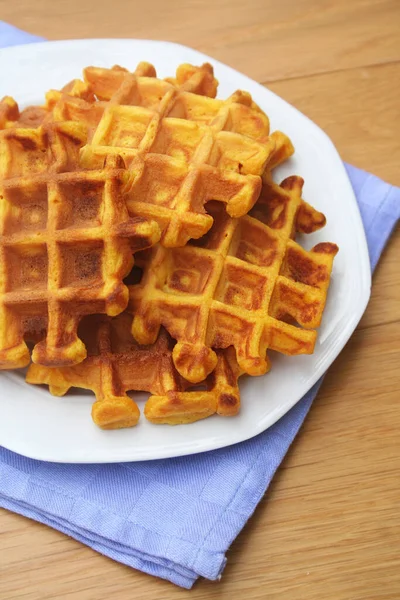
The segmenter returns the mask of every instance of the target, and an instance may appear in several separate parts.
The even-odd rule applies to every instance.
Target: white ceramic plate
[[[51,396],[46,388],[26,385],[23,372],[0,372],[0,444],[9,449],[32,458],[61,462],[108,462],[145,460],[191,454],[222,447],[251,438],[269,427],[287,412],[311,387],[332,363],[351,335],[363,313],[369,299],[371,279],[367,247],[363,228],[353,191],[338,153],[327,135],[305,116],[267,89],[238,72],[195,50],[171,43],[140,40],[83,40],[40,43],[0,50],[0,97],[11,94],[23,106],[43,103],[44,93],[50,88],[59,88],[72,78],[79,77],[83,68],[88,65],[111,67],[115,62],[133,70],[139,61],[145,60],[155,64],[159,77],[171,76],[179,64],[185,62],[199,65],[206,61],[211,62],[220,83],[219,97],[226,97],[239,88],[249,91],[255,100],[270,117],[272,130],[280,129],[289,135],[296,148],[295,157],[277,171],[279,181],[290,174],[299,174],[305,179],[304,198],[327,215],[327,226],[321,231],[304,238],[304,245],[309,248],[321,241],[332,241],[339,245],[340,251],[335,260],[328,300],[315,351],[312,356],[288,357],[274,355],[271,373],[263,377],[242,379],[241,386],[242,408],[239,416],[228,420],[217,416],[193,424],[174,427],[149,424],[143,416],[137,428],[117,431],[101,431],[91,422],[90,411],[94,395],[77,390],[60,399]]]

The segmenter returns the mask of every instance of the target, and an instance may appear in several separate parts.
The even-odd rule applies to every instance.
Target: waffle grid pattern
[[[167,81],[157,79],[149,66],[141,64],[134,74],[120,68],[106,69],[90,67],[83,72],[87,84],[98,100],[94,102],[71,97],[71,92],[49,97],[50,106],[57,100],[54,110],[57,118],[72,118],[88,123],[91,129],[89,143],[81,150],[81,164],[88,169],[101,167],[106,156],[117,154],[123,158],[132,176],[126,188],[127,205],[131,215],[141,215],[158,221],[163,231],[162,242],[165,247],[182,247],[191,238],[199,238],[211,227],[212,219],[205,213],[204,204],[210,199],[226,202],[228,214],[236,217],[246,214],[256,201],[261,189],[261,176],[274,148],[274,142],[269,136],[269,121],[246,92],[236,92],[225,101],[201,95],[215,93],[216,86],[211,66],[207,65],[196,69],[183,64],[178,70],[177,79]],[[85,95],[88,90],[75,83],[75,93]]]
[[[62,395],[72,386],[92,388],[97,399],[91,416],[103,428],[135,426],[140,412],[126,392],[139,389],[153,394],[145,405],[145,415],[153,422],[172,424],[197,420],[214,413],[236,414],[240,404],[237,380],[241,374],[260,375],[269,370],[268,348],[288,355],[312,353],[326,300],[336,245],[322,242],[308,252],[293,240],[296,232],[309,233],[325,225],[325,218],[302,199],[303,179],[291,176],[277,186],[270,172],[295,151],[290,141],[281,131],[270,134],[269,121],[247,92],[237,91],[226,100],[215,99],[217,83],[211,66],[180,65],[174,78],[159,80],[152,65],[141,62],[133,73],[117,66],[110,69],[90,67],[84,70],[84,80],[73,80],[60,91],[49,90],[44,107],[29,107],[21,112],[13,99],[6,96],[0,103],[0,369],[25,366],[31,357],[26,342],[35,343],[27,381],[49,384],[53,394]],[[137,263],[127,280],[136,252]]]
[[[261,375],[268,369],[267,348],[286,354],[312,353],[317,333],[312,328],[320,326],[333,260],[338,248],[332,244],[321,244],[308,253],[292,240],[295,233],[297,216],[302,205],[301,193],[303,182],[300,177],[289,177],[279,186],[265,182],[261,198],[254,209],[259,218],[248,216],[233,220],[216,205],[208,207],[214,218],[214,228],[198,243],[194,242],[179,250],[166,249],[158,245],[143,258],[139,257],[138,264],[144,271],[141,283],[130,286],[130,309],[134,312],[133,335],[141,343],[153,343],[162,324],[178,342],[174,350],[175,365],[184,378],[194,382],[200,381],[215,367],[216,357],[212,349],[234,346],[240,368],[249,375]],[[288,322],[288,317],[296,321],[300,328]]]
[[[140,416],[138,405],[125,393],[130,390],[150,392],[144,411],[146,417],[152,422],[174,424],[192,422],[215,413],[226,416],[236,414],[241,406],[237,380],[240,373],[233,351],[218,352],[217,368],[207,379],[202,390],[191,390],[191,384],[183,379],[175,369],[172,358],[173,341],[163,329],[152,346],[141,346],[134,341],[130,333],[132,316],[125,312],[113,319],[102,315],[91,315],[82,320],[78,333],[88,349],[88,356],[82,363],[68,367],[50,368],[31,363],[27,375],[27,382],[33,384],[47,384],[53,395],[62,396],[72,387],[91,389],[96,395],[96,401],[92,408],[92,416],[95,423],[104,429],[111,429],[135,426]]]
[[[115,315],[125,309],[129,296],[122,280],[133,265],[132,253],[156,242],[160,236],[158,225],[145,219],[130,218],[120,193],[125,171],[122,161],[117,157],[109,157],[103,170],[88,172],[68,170],[74,168],[73,160],[84,140],[83,130],[78,124],[66,122],[33,129],[14,128],[1,132],[0,273],[0,366],[7,368],[25,366],[30,361],[30,354],[24,338],[36,340],[47,332],[46,339],[39,342],[33,350],[32,360],[48,365],[71,364],[83,360],[86,354],[84,346],[75,333],[79,320],[85,314],[99,312]]]

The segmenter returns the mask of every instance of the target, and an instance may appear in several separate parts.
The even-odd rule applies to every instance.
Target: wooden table
[[[197,582],[191,593],[118,564],[54,530],[5,511],[0,512],[0,598],[91,600],[114,599],[174,600],[189,595],[194,600],[284,599],[295,600],[384,600],[400,598],[400,449],[399,445],[400,413],[400,237],[397,232],[393,237],[377,269],[370,304],[355,334],[327,375],[321,391],[301,431],[257,511],[228,553],[228,562],[221,583]],[[234,67],[261,82],[303,111],[330,135],[344,159],[400,186],[400,4],[398,0],[299,0],[201,1],[121,0],[102,4],[99,0],[21,0],[15,3],[0,0],[1,18],[31,32],[53,39],[95,37],[132,37],[170,40],[190,45]]]

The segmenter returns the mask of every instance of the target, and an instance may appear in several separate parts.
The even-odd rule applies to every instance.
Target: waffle
[[[101,100],[101,84],[99,80],[96,87],[99,97],[95,95],[94,90],[90,82],[78,79],[74,79],[67,84],[60,90],[49,90],[46,94],[46,102],[44,108],[48,117],[57,122],[70,121],[81,123],[87,127],[88,139],[91,139],[109,103],[108,101]],[[156,75],[153,67],[147,63],[139,63],[134,75],[151,77]],[[111,69],[104,69],[105,74],[109,72],[118,76],[119,72],[124,73],[126,70],[116,66]],[[110,77],[103,81],[104,88],[111,85]],[[91,67],[87,69],[89,74],[98,70]]]
[[[4,129],[19,126],[37,127],[43,123],[51,120],[57,122],[72,121],[87,125],[89,138],[91,138],[105,110],[110,102],[123,104],[125,84],[123,86],[123,79],[132,77],[126,69],[115,65],[112,69],[88,67],[85,71],[87,81],[75,79],[66,84],[61,90],[50,89],[46,94],[46,103],[42,106],[32,106],[20,111],[17,103],[12,97],[6,96],[0,102],[0,129]],[[185,64],[178,67],[176,77],[166,79],[171,85],[197,94],[215,97],[218,83],[209,64],[199,68]],[[132,75],[137,77],[156,78],[155,68],[150,63],[140,62]]]
[[[152,76],[132,74],[120,68],[104,69],[92,67],[84,70],[85,80],[100,100],[96,105],[99,112],[94,116],[92,104],[88,103],[88,120],[92,119],[90,141],[81,151],[81,164],[88,169],[100,167],[106,156],[118,154],[123,157],[131,176],[125,190],[128,209],[132,216],[143,215],[158,222],[162,230],[162,244],[167,247],[181,247],[191,238],[199,238],[208,231],[212,224],[212,217],[205,213],[204,205],[209,199],[226,203],[228,213],[235,218],[246,214],[260,195],[262,174],[274,147],[273,141],[268,137],[269,127],[268,119],[253,102],[249,94],[238,91],[225,101],[206,96],[215,94],[216,86],[211,66],[207,65],[197,69],[188,65],[180,65],[176,79],[165,81]],[[75,100],[75,106],[84,102]]]
[[[261,375],[269,369],[269,362],[266,352],[267,348],[289,355],[312,353],[326,300],[333,260],[338,249],[335,244],[321,243],[308,252],[293,240],[296,231],[309,232],[322,226],[326,219],[301,199],[303,180],[296,176],[285,179],[280,186],[273,183],[269,171],[265,175],[260,198],[248,216],[233,220],[218,203],[209,203],[207,209],[214,219],[214,225],[207,235],[179,250],[163,248],[160,244],[137,259],[142,275],[139,283],[130,285],[130,308],[134,314],[132,333],[138,342],[144,344],[153,343],[162,324],[178,342],[172,351],[176,368],[184,378],[194,383],[202,381],[216,366],[217,357],[213,349],[234,346],[240,370],[251,375]],[[293,150],[282,134],[277,134],[277,152],[270,163],[275,166]]]
[[[31,106],[20,112],[17,102],[12,97],[6,96],[0,102],[0,130],[18,127],[22,127],[35,128],[42,124],[49,113],[46,107],[36,106]]]
[[[134,342],[130,333],[132,317],[126,312],[113,319],[99,315],[85,317],[80,325],[79,333],[88,350],[88,357],[80,364],[62,368],[50,368],[34,364],[28,368],[27,381],[34,384],[48,384],[52,395],[63,396],[71,386],[93,390],[97,398],[92,408],[92,418],[97,425],[104,429],[115,429],[137,425],[140,414],[139,409],[134,401],[125,393],[130,390],[151,392],[144,411],[147,419],[155,423],[179,424],[193,422],[217,413],[227,416],[236,414],[240,405],[237,379],[240,373],[233,353],[229,351],[218,352],[217,370],[205,381],[203,390],[189,391],[190,384],[181,377],[175,368],[172,359],[173,342],[165,331],[161,330],[155,343],[150,346],[141,346]]]
[[[107,102],[98,101],[89,83],[75,79],[68,83],[60,90],[49,90],[46,94],[46,103],[42,106],[30,106],[20,112],[17,102],[14,98],[7,96],[0,101],[0,130],[18,127],[25,127],[36,128],[43,124],[51,121],[56,122],[72,121],[87,126],[87,137],[92,135],[94,129],[98,124],[104,111],[107,106]],[[134,73],[137,75],[150,77],[155,75],[154,67],[148,63],[140,63]],[[109,71],[124,70],[119,67],[115,67]]]
[[[269,135],[269,122],[267,117],[255,104],[248,93],[238,91],[225,101],[214,98],[218,83],[214,77],[211,65],[206,64],[199,68],[184,64],[177,68],[176,78],[157,79],[154,67],[144,62],[139,64],[134,73],[117,66],[110,69],[90,67],[84,70],[85,81],[73,80],[60,91],[51,90],[47,93],[45,107],[30,107],[17,118],[11,99],[3,99],[3,111],[7,127],[30,118],[38,125],[51,120],[56,122],[73,121],[87,128],[88,142],[81,152],[80,165],[86,169],[101,169],[106,156],[115,155],[122,156],[130,172],[130,179],[126,186],[126,200],[131,216],[143,216],[157,221],[162,229],[162,244],[168,247],[182,247],[191,238],[197,239],[207,232],[212,224],[212,217],[204,212],[204,204],[212,199],[226,203],[229,215],[236,217],[246,214],[259,196],[261,185],[260,178],[275,146]],[[0,128],[2,114],[0,105]]]
[[[240,407],[238,377],[243,373],[257,376],[269,370],[268,348],[289,355],[312,353],[326,300],[336,245],[322,242],[308,252],[293,240],[296,232],[309,233],[325,225],[325,218],[302,199],[302,178],[290,176],[277,186],[270,172],[295,151],[288,138],[278,131],[270,135],[268,118],[245,92],[237,91],[226,100],[215,99],[217,83],[211,66],[180,65],[174,78],[158,79],[153,65],[141,62],[133,73],[116,65],[111,69],[89,67],[84,70],[84,80],[74,79],[61,90],[48,91],[45,104],[20,111],[14,99],[6,96],[0,103],[0,368],[24,367],[30,359],[26,342],[34,344],[27,382],[48,384],[53,395],[64,395],[71,386],[91,389],[97,397],[91,413],[95,423],[106,430],[136,425],[140,412],[127,390],[151,392],[143,413],[153,423],[189,423],[213,414],[235,415]]]
[[[78,322],[83,315],[93,313],[118,314],[126,308],[128,293],[122,281],[133,265],[132,254],[155,243],[161,237],[157,222],[128,215],[121,192],[126,172],[122,158],[109,156],[103,169],[85,172],[78,169],[79,150],[86,140],[86,128],[81,124],[67,121],[62,123],[48,123],[37,128],[10,127],[0,132],[0,368],[15,368],[27,365],[31,357],[25,340],[44,338],[33,349],[32,360],[47,365],[67,365],[83,360],[87,353],[76,333]]]

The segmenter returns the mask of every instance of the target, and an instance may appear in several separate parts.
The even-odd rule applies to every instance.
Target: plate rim
[[[245,74],[224,63],[195,49],[175,42],[145,39],[130,38],[93,38],[89,39],[42,41],[8,47],[0,49],[0,60],[2,55],[23,53],[31,51],[33,47],[42,47],[50,50],[54,46],[66,48],[83,44],[109,43],[116,44],[144,43],[162,46],[168,45],[197,54],[200,60],[206,60],[212,63],[214,67],[219,67],[230,71],[232,75],[239,75],[268,94],[273,96],[301,116],[330,149],[331,154],[337,159],[337,167],[342,171],[342,179],[346,186],[346,192],[352,199],[351,206],[352,216],[357,226],[357,241],[362,270],[360,274],[359,303],[353,310],[346,323],[345,333],[341,335],[340,341],[329,354],[329,360],[324,360],[324,370],[317,369],[313,376],[307,379],[306,390],[299,393],[297,400],[280,404],[279,408],[269,413],[268,424],[261,424],[262,420],[256,421],[248,435],[242,435],[228,441],[219,440],[211,446],[207,444],[207,438],[197,441],[195,448],[181,448],[175,451],[168,451],[168,447],[154,455],[141,454],[125,456],[123,450],[118,449],[118,456],[99,458],[99,456],[91,457],[90,451],[73,459],[50,456],[44,450],[43,454],[37,449],[33,452],[27,451],[21,444],[14,447],[13,443],[5,445],[0,441],[3,447],[32,459],[63,463],[83,464],[129,462],[161,459],[196,454],[226,447],[251,439],[271,427],[302,399],[330,367],[350,338],[363,315],[371,294],[371,273],[366,235],[359,208],[354,191],[342,160],[334,144],[325,131],[295,107],[265,86],[252,79]],[[128,452],[133,452],[131,447]]]

